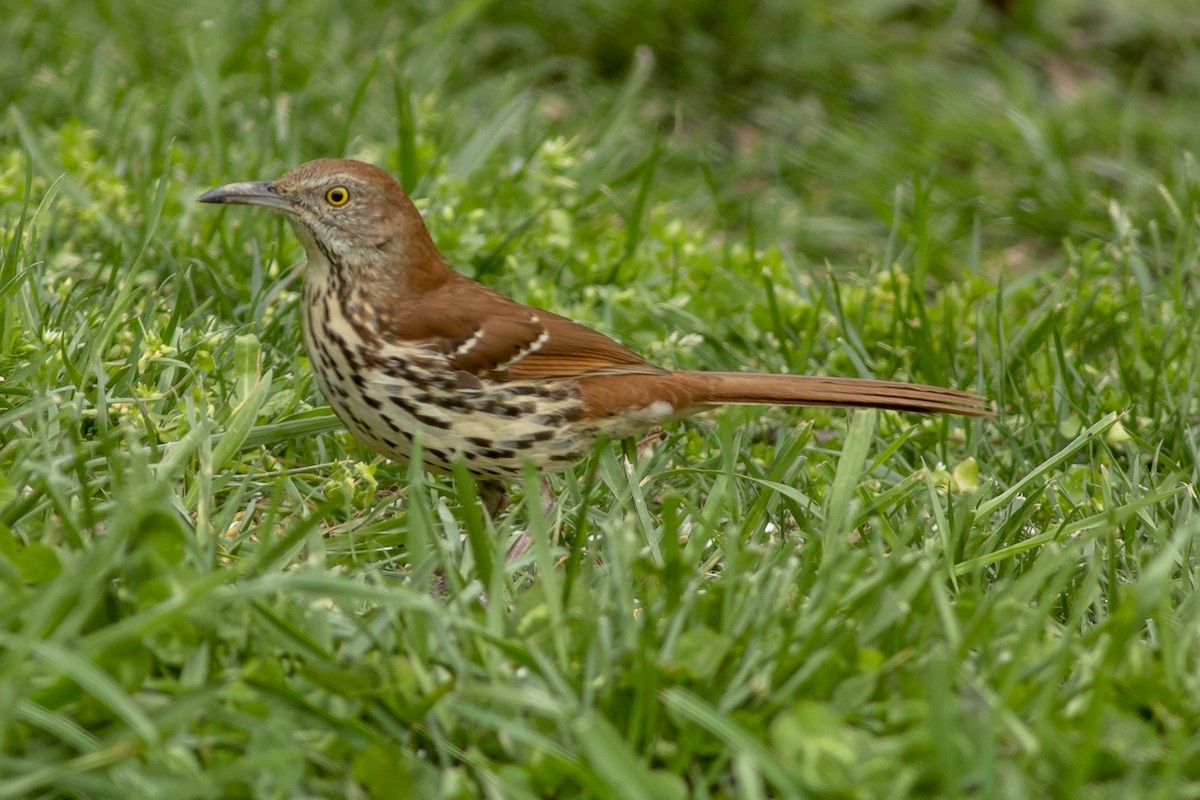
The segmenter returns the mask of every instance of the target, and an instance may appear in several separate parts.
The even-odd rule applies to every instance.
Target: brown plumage
[[[610,338],[559,315],[517,303],[448,268],[411,201],[393,177],[375,166],[351,160],[323,159],[304,164],[272,182],[228,184],[203,194],[200,202],[261,205],[284,212],[308,254],[303,299],[305,343],[319,386],[336,413],[363,442],[390,458],[405,460],[419,438],[426,467],[443,472],[459,456],[493,496],[530,461],[545,471],[565,468],[584,454],[599,435],[621,437],[722,404],[830,405],[983,416],[991,414],[983,400],[974,394],[925,385],[886,381],[748,373],[671,372],[656,366]]]

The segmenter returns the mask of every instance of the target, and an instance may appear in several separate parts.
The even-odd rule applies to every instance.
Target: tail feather
[[[922,413],[948,413],[972,416],[993,416],[985,399],[975,394],[929,385],[877,380],[799,375],[707,372],[676,372],[671,376],[695,405],[736,404],[775,404],[817,406],[872,407]]]

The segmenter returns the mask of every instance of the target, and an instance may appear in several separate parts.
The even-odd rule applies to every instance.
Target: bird
[[[929,385],[870,379],[784,374],[673,370],[659,367],[613,339],[564,316],[517,302],[452,269],[436,246],[417,208],[398,182],[382,168],[358,160],[327,158],[306,162],[274,180],[229,183],[202,193],[199,203],[257,205],[284,214],[306,251],[301,305],[303,338],[317,385],[339,419],[367,447],[392,460],[406,464],[418,440],[424,469],[446,474],[460,458],[475,479],[486,508],[495,515],[507,505],[507,482],[522,479],[528,461],[542,474],[566,469],[582,458],[600,437],[614,440],[639,435],[660,424],[726,404],[871,407],[909,412],[991,416],[987,402],[977,394]]]

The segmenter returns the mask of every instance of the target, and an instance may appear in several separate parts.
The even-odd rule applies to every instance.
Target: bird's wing
[[[387,333],[402,339],[416,341],[446,357],[450,368],[476,376],[500,380],[542,379],[597,374],[662,374],[666,372],[607,336],[564,317],[510,300],[465,277],[423,297],[421,314],[396,316],[388,320]],[[421,319],[422,330],[414,328],[414,319]]]

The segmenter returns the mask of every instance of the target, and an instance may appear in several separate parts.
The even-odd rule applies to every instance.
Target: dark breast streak
[[[563,469],[585,454],[605,426],[587,422],[578,389],[565,380],[501,381],[474,376],[450,366],[445,354],[432,352],[416,343],[386,342],[371,332],[370,309],[361,302],[345,304],[332,281],[309,280],[306,275],[303,303],[304,341],[319,388],[339,418],[362,443],[392,460],[407,462],[416,438],[421,442],[424,466],[434,471],[447,472],[455,455],[461,453],[470,471],[480,478],[520,479],[527,459],[546,472]]]

